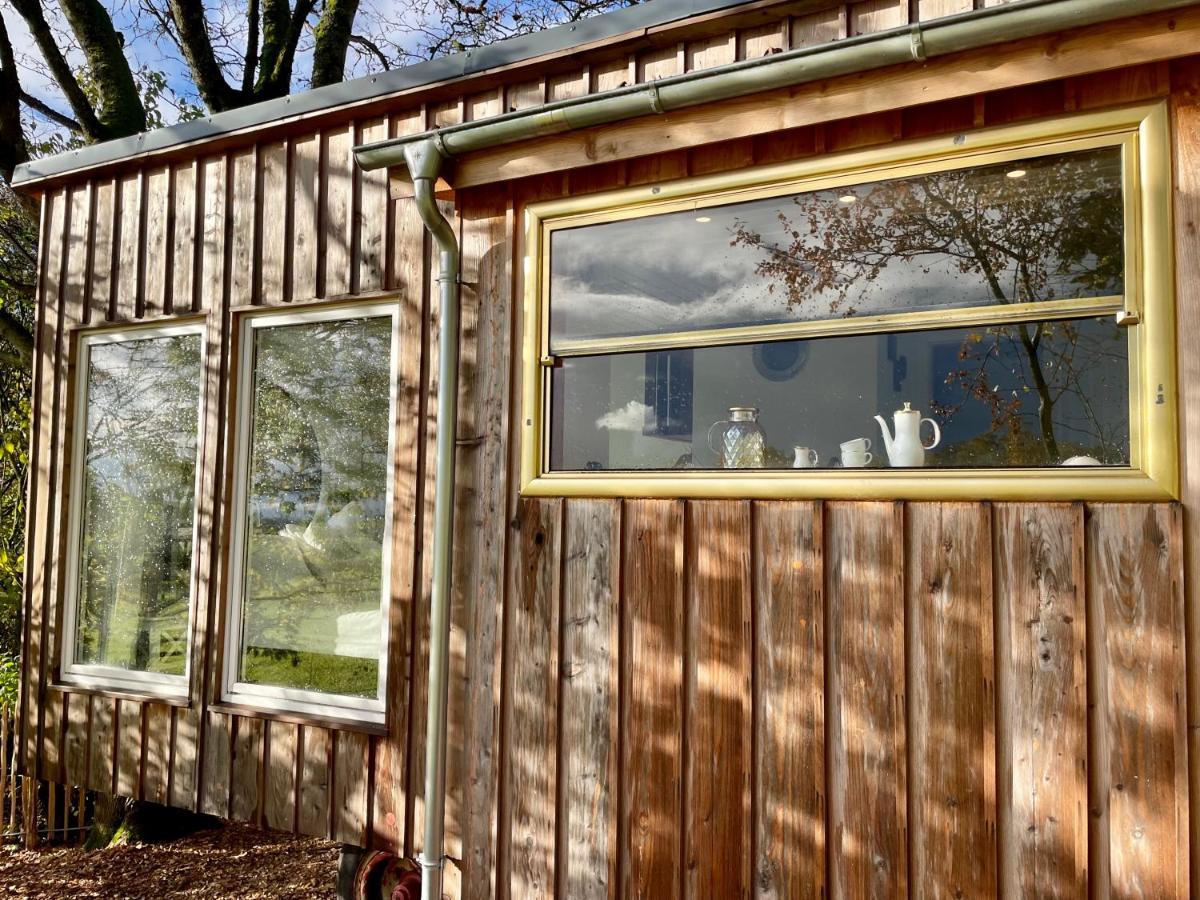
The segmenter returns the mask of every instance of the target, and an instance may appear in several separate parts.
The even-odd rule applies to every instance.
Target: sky
[[[126,55],[135,70],[144,68],[161,72],[166,76],[169,87],[181,99],[196,105],[202,104],[178,49],[170,39],[155,34],[147,16],[137,8],[136,0],[100,0],[112,15],[116,28],[126,39]],[[53,79],[42,72],[42,57],[22,17],[4,0],[0,0],[0,13],[6,25],[21,72],[21,83],[24,90],[69,116],[70,111]],[[293,92],[307,89],[311,62],[311,42],[302,39],[294,69]],[[236,21],[245,15],[245,3],[220,1],[206,3],[210,21]],[[360,22],[367,16],[396,14],[404,4],[399,0],[368,0],[360,7]],[[64,35],[69,32],[55,0],[42,0],[51,28]],[[347,78],[369,74],[367,65],[353,51],[348,55]],[[55,127],[43,121],[32,121],[35,134],[42,137],[56,131]],[[67,51],[68,62],[75,68],[82,68],[84,63],[82,52]],[[166,124],[172,124],[179,116],[175,109],[165,106],[162,111]],[[404,49],[416,51],[416,37]],[[63,38],[58,44],[66,49],[71,42]]]

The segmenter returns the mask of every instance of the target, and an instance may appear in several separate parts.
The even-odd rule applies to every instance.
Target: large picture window
[[[188,684],[199,416],[202,378],[202,328],[191,325],[82,335],[79,341],[76,368],[74,441],[62,677],[68,683],[169,695],[186,695]]]
[[[1153,107],[957,137],[775,168],[538,205],[527,211],[533,277],[527,287],[524,491],[531,493],[757,496],[1163,497],[1175,492],[1173,311],[1166,250],[1170,181],[1163,110]]]
[[[226,700],[270,708],[314,712],[371,722],[382,722],[387,650],[387,625],[396,323],[394,305],[367,306],[246,316],[241,324],[236,480],[232,578],[233,592],[226,650]]]

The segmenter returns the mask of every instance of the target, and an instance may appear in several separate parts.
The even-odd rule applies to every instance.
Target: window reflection
[[[550,319],[551,351],[566,341],[926,310],[1115,295],[1123,292],[1123,218],[1121,150],[1105,148],[997,164],[558,230],[551,237]]]
[[[382,597],[389,469],[391,315],[253,329],[254,365],[251,448],[243,604],[241,678],[243,682],[363,697],[377,696],[382,645]]]
[[[730,460],[719,451],[734,409],[751,409],[763,435],[762,467],[792,468],[798,447],[812,450],[821,468],[847,463],[842,445],[861,439],[870,442],[871,467],[887,467],[890,461],[875,416],[880,414],[893,429],[893,413],[906,403],[941,426],[941,443],[923,461],[929,467],[1052,467],[1068,461],[1118,466],[1129,464],[1128,334],[1105,317],[740,345],[690,349],[688,366],[663,364],[677,351],[617,354],[564,359],[552,376],[551,469],[560,471],[721,468]],[[685,430],[675,410],[688,410],[691,426]]]
[[[82,528],[73,662],[181,677],[186,673],[201,354],[201,337],[194,333],[86,345],[86,418],[82,466]]]

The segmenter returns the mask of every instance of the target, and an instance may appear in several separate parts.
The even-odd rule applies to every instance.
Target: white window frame
[[[202,476],[206,383],[204,376],[207,346],[205,325],[201,320],[176,324],[148,326],[134,326],[79,333],[74,380],[73,425],[74,440],[71,452],[68,534],[59,679],[63,683],[94,690],[114,690],[170,699],[188,698],[191,684],[197,591],[199,524],[198,506]],[[91,348],[139,340],[174,337],[194,334],[200,338],[201,381],[197,386],[196,462],[193,489],[192,551],[189,567],[189,588],[185,668],[183,676],[124,669],[116,666],[76,663],[75,658],[82,559],[85,458],[87,445],[88,383]]]
[[[234,445],[233,502],[230,517],[230,553],[228,602],[225,618],[224,656],[221,701],[231,705],[248,707],[268,712],[299,713],[356,723],[380,725],[385,722],[390,629],[392,554],[395,476],[394,462],[396,409],[398,404],[400,305],[395,299],[297,310],[243,312],[237,325],[238,343]],[[380,602],[381,620],[381,647],[376,698],[369,698],[250,683],[240,680],[243,628],[248,513],[249,467],[253,428],[253,414],[255,347],[254,334],[258,329],[361,318],[386,317],[391,320],[392,331],[389,362],[388,473],[385,497],[385,526],[383,538]]]

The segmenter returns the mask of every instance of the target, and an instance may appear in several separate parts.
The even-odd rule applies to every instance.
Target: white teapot
[[[941,436],[939,427],[935,421],[929,418],[922,418],[920,412],[912,409],[910,402],[905,402],[903,409],[894,412],[894,435],[890,432],[884,419],[878,415],[874,417],[880,427],[890,467],[920,467],[924,465],[925,451],[933,449],[940,443]],[[933,427],[933,441],[928,445],[922,445],[919,434],[920,425],[927,422]]]

